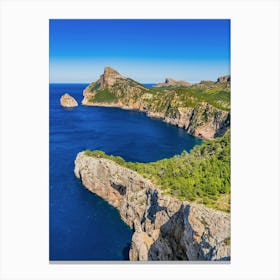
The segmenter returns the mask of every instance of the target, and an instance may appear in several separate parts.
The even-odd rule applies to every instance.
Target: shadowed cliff
[[[137,173],[131,170],[121,166],[110,160],[102,158],[97,158],[85,155],[83,152],[78,154],[75,163],[75,175],[82,180],[84,186],[101,197],[119,210],[121,217],[134,231],[131,247],[129,253],[130,260],[188,260],[192,261],[199,260],[221,260],[230,258],[230,218],[229,214],[218,211],[193,203],[183,202],[171,196],[164,195],[161,190]]]

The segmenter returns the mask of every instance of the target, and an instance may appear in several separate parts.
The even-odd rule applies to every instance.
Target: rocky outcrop
[[[218,76],[217,83],[221,83],[230,82],[231,81],[230,76],[231,75],[228,75],[219,77]]]
[[[105,67],[104,72],[97,81],[92,83],[84,89],[83,94],[84,97],[82,101],[82,105],[93,106],[104,106],[125,107],[137,107],[137,98],[135,97],[140,97],[141,93],[147,89],[142,85],[133,80],[123,76],[118,73],[117,71],[110,67]],[[91,100],[96,96],[97,92],[104,91],[102,90],[107,90],[114,93],[116,99],[112,102],[109,101],[105,102],[95,102]]]
[[[75,107],[79,105],[78,104],[76,100],[70,95],[67,93],[65,93],[62,97],[61,95],[60,102],[61,106],[71,108],[71,107]]]
[[[100,88],[102,89],[107,88],[111,89],[111,88],[119,79],[123,79],[124,77],[120,75],[117,71],[110,67],[105,67],[104,72],[101,76],[97,83],[100,83]]]
[[[75,162],[75,173],[76,177],[80,178],[84,186],[91,191],[101,197],[119,210],[121,218],[134,230],[129,256],[131,261],[144,260],[187,260],[191,261],[202,260],[230,260],[230,219],[229,214],[210,209],[198,204],[183,202],[173,197],[166,195],[156,186],[136,172],[121,166],[112,161],[107,159],[88,156],[82,152],[77,155]]]
[[[205,102],[202,102],[193,108],[189,107],[179,107],[177,112],[175,115],[163,114],[155,112],[147,112],[147,116],[159,118],[166,122],[177,126],[183,128],[190,134],[203,139],[213,139],[217,137],[222,136],[226,131],[230,125],[230,113],[226,111],[220,110]]]
[[[166,87],[170,86],[177,87],[181,86],[186,87],[193,85],[192,84],[186,81],[181,81],[183,80],[177,81],[171,78],[166,78],[164,83],[159,83],[154,86],[155,87]]]

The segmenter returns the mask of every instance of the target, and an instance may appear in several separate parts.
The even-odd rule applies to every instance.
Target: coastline
[[[115,103],[113,104],[101,102],[97,103],[98,102],[89,102],[83,100],[82,103],[83,106],[96,107],[100,107],[117,108],[121,109],[126,110],[136,111],[145,113],[147,117],[152,118],[159,119],[166,123],[171,124],[178,127],[183,129],[190,135],[203,140],[212,140],[216,137],[213,131],[214,129],[212,124],[208,126],[206,125],[197,128],[193,128],[190,122],[194,119],[193,115],[194,116],[196,112],[196,108],[179,108],[179,117],[172,118],[167,116],[163,113],[150,111],[142,107],[130,107]],[[230,117],[230,113],[226,111],[218,110],[218,112],[222,112],[223,117],[226,123]],[[201,106],[203,107],[208,106],[212,109],[211,105],[202,102]],[[222,135],[229,129],[226,127],[222,130]]]
[[[179,260],[198,261],[196,260],[213,261],[230,260],[230,214],[208,208],[200,204],[181,201],[174,197],[169,195],[165,195],[162,190],[136,172],[107,159],[88,156],[81,152],[76,156],[74,173],[82,182],[85,187],[102,198],[110,204],[119,210],[121,218],[134,230],[130,252],[130,260],[136,261],[139,260]]]

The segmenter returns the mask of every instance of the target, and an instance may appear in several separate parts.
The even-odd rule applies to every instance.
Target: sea
[[[189,151],[195,144],[200,144],[201,140],[189,135],[182,129],[159,120],[147,117],[146,113],[116,108],[79,106],[71,109],[67,109],[60,106],[60,97],[65,93],[72,95],[80,104],[83,98],[82,91],[89,84],[49,84],[49,151],[50,155],[49,166],[49,176],[50,180],[49,195],[49,261],[123,261],[129,259],[129,250],[133,231],[121,220],[118,210],[96,195],[87,190],[74,175],[74,163],[77,153],[87,149],[104,151],[109,154],[120,156],[128,161],[139,162],[151,162],[179,154],[184,150]],[[150,88],[153,84],[147,84]]]

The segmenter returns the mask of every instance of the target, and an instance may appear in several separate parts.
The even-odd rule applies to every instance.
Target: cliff
[[[222,83],[227,82],[225,83],[230,83],[231,79],[230,80],[230,75],[228,75],[224,76],[218,77],[217,81],[218,83]]]
[[[185,129],[189,134],[206,139],[212,139],[225,133],[230,126],[230,90],[227,84],[223,83],[199,84],[186,86],[182,88],[176,88],[169,89],[168,87],[156,88],[146,88],[141,84],[129,78],[124,77],[115,70],[110,67],[106,67],[103,73],[97,81],[90,84],[83,92],[84,98],[81,104],[89,106],[106,106],[143,111],[150,117],[159,118],[166,122],[176,125]],[[177,82],[169,78],[168,83]]]
[[[65,93],[62,97],[61,95],[60,102],[61,106],[71,108],[71,107],[75,107],[79,105],[78,104],[76,100],[70,95],[67,93]]]
[[[75,174],[77,178],[80,178],[84,186],[92,192],[95,193],[119,210],[121,217],[128,225],[134,229],[131,246],[129,254],[130,260],[187,260],[191,261],[202,260],[230,260],[230,218],[229,214],[213,210],[194,203],[183,202],[173,197],[166,195],[156,186],[136,172],[119,165],[109,159],[87,156],[83,151],[77,155],[75,162]]]

